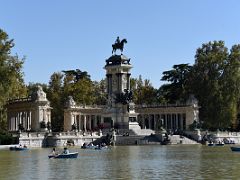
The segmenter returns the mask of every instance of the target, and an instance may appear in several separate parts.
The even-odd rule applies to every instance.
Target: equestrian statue
[[[112,44],[112,49],[113,47],[112,52],[112,54],[117,52],[116,51],[118,48],[121,52],[122,53],[124,46],[125,43],[127,43],[127,40],[126,39],[122,39],[121,42],[118,36],[114,44]]]

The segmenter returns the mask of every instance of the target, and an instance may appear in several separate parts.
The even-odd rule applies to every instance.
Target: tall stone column
[[[72,126],[75,122],[75,116],[72,112],[71,114],[70,127],[69,125],[70,129],[71,130],[72,130]]]
[[[179,114],[180,120],[180,129],[183,130],[183,121],[182,114]]]
[[[164,114],[165,120],[165,129],[168,129],[168,118],[167,114]]]
[[[23,111],[22,114],[22,123],[25,130],[27,129],[26,116],[26,111]]]
[[[29,130],[29,111],[26,111],[26,130]]]
[[[154,130],[158,130],[157,129],[158,115],[156,114],[154,114]]]
[[[151,116],[152,115],[148,114],[148,127],[149,125],[148,129],[151,129]]]
[[[106,75],[107,77],[107,90],[108,92],[107,91],[108,95],[111,95],[112,93],[112,74],[108,74]]]
[[[81,125],[82,127],[81,122],[81,115],[79,113],[77,117],[79,118],[77,118],[78,124],[78,131],[81,131]]]
[[[85,133],[87,131],[86,124],[87,126],[86,120],[87,122],[86,115],[84,115],[84,129]]]
[[[18,123],[18,113],[15,113],[15,121],[14,125],[15,125],[13,130],[16,131],[18,130],[18,125],[17,127]]]
[[[117,91],[120,92],[121,92],[121,84],[122,74],[120,73],[118,73],[116,74],[117,78]]]
[[[92,119],[91,115],[87,115],[87,120],[88,128],[91,132],[92,124]]]
[[[130,79],[131,73],[127,73],[127,89],[131,90],[130,89]]]

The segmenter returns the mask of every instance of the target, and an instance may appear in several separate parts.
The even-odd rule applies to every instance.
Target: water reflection
[[[71,151],[78,151],[80,156],[76,159],[48,159],[47,155],[52,149],[33,149],[28,151],[16,152],[5,150],[0,150],[0,167],[1,171],[0,175],[0,179],[237,179],[240,175],[239,169],[240,167],[240,153],[233,153],[228,146],[222,147],[210,147],[198,145],[177,145],[175,146],[124,146],[114,147],[110,150],[83,150],[79,148],[76,148]]]

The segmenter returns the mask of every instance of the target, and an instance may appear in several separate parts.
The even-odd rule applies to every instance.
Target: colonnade
[[[185,130],[186,128],[186,114],[184,113],[176,113],[158,114],[144,114],[142,113],[138,115],[138,122],[142,129],[146,129],[159,130],[162,126],[164,129],[179,130]]]
[[[32,112],[30,111],[21,111],[19,112],[14,112],[8,113],[8,127],[9,131],[16,131],[20,130],[19,127],[21,125],[23,129],[29,131],[31,129],[32,117]]]
[[[42,129],[40,125],[42,121],[43,122],[47,125],[47,123],[51,123],[51,110],[50,103],[47,99],[46,97],[46,93],[43,91],[41,86],[38,86],[36,91],[32,93],[30,97],[14,99],[9,101],[8,102],[6,106],[7,108],[8,130],[11,131],[20,131],[18,130],[27,131],[41,131]]]
[[[83,132],[90,131],[94,131],[98,129],[100,124],[104,123],[103,122],[103,119],[101,115],[95,114],[84,114],[72,113],[71,116],[71,125],[75,125],[76,130],[79,131],[85,131]],[[66,129],[66,126],[65,129],[66,130],[71,130],[68,128]],[[72,126],[71,129],[72,131]]]

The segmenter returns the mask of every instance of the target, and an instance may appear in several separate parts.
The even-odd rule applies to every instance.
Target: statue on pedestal
[[[126,39],[122,39],[121,42],[118,36],[114,44],[112,44],[112,49],[113,47],[112,54],[115,52],[116,54],[116,50],[119,49],[122,53],[124,46],[124,44],[128,42],[127,41]]]
[[[72,96],[68,96],[68,99],[65,104],[66,107],[71,107],[76,105],[76,103],[73,98]]]

